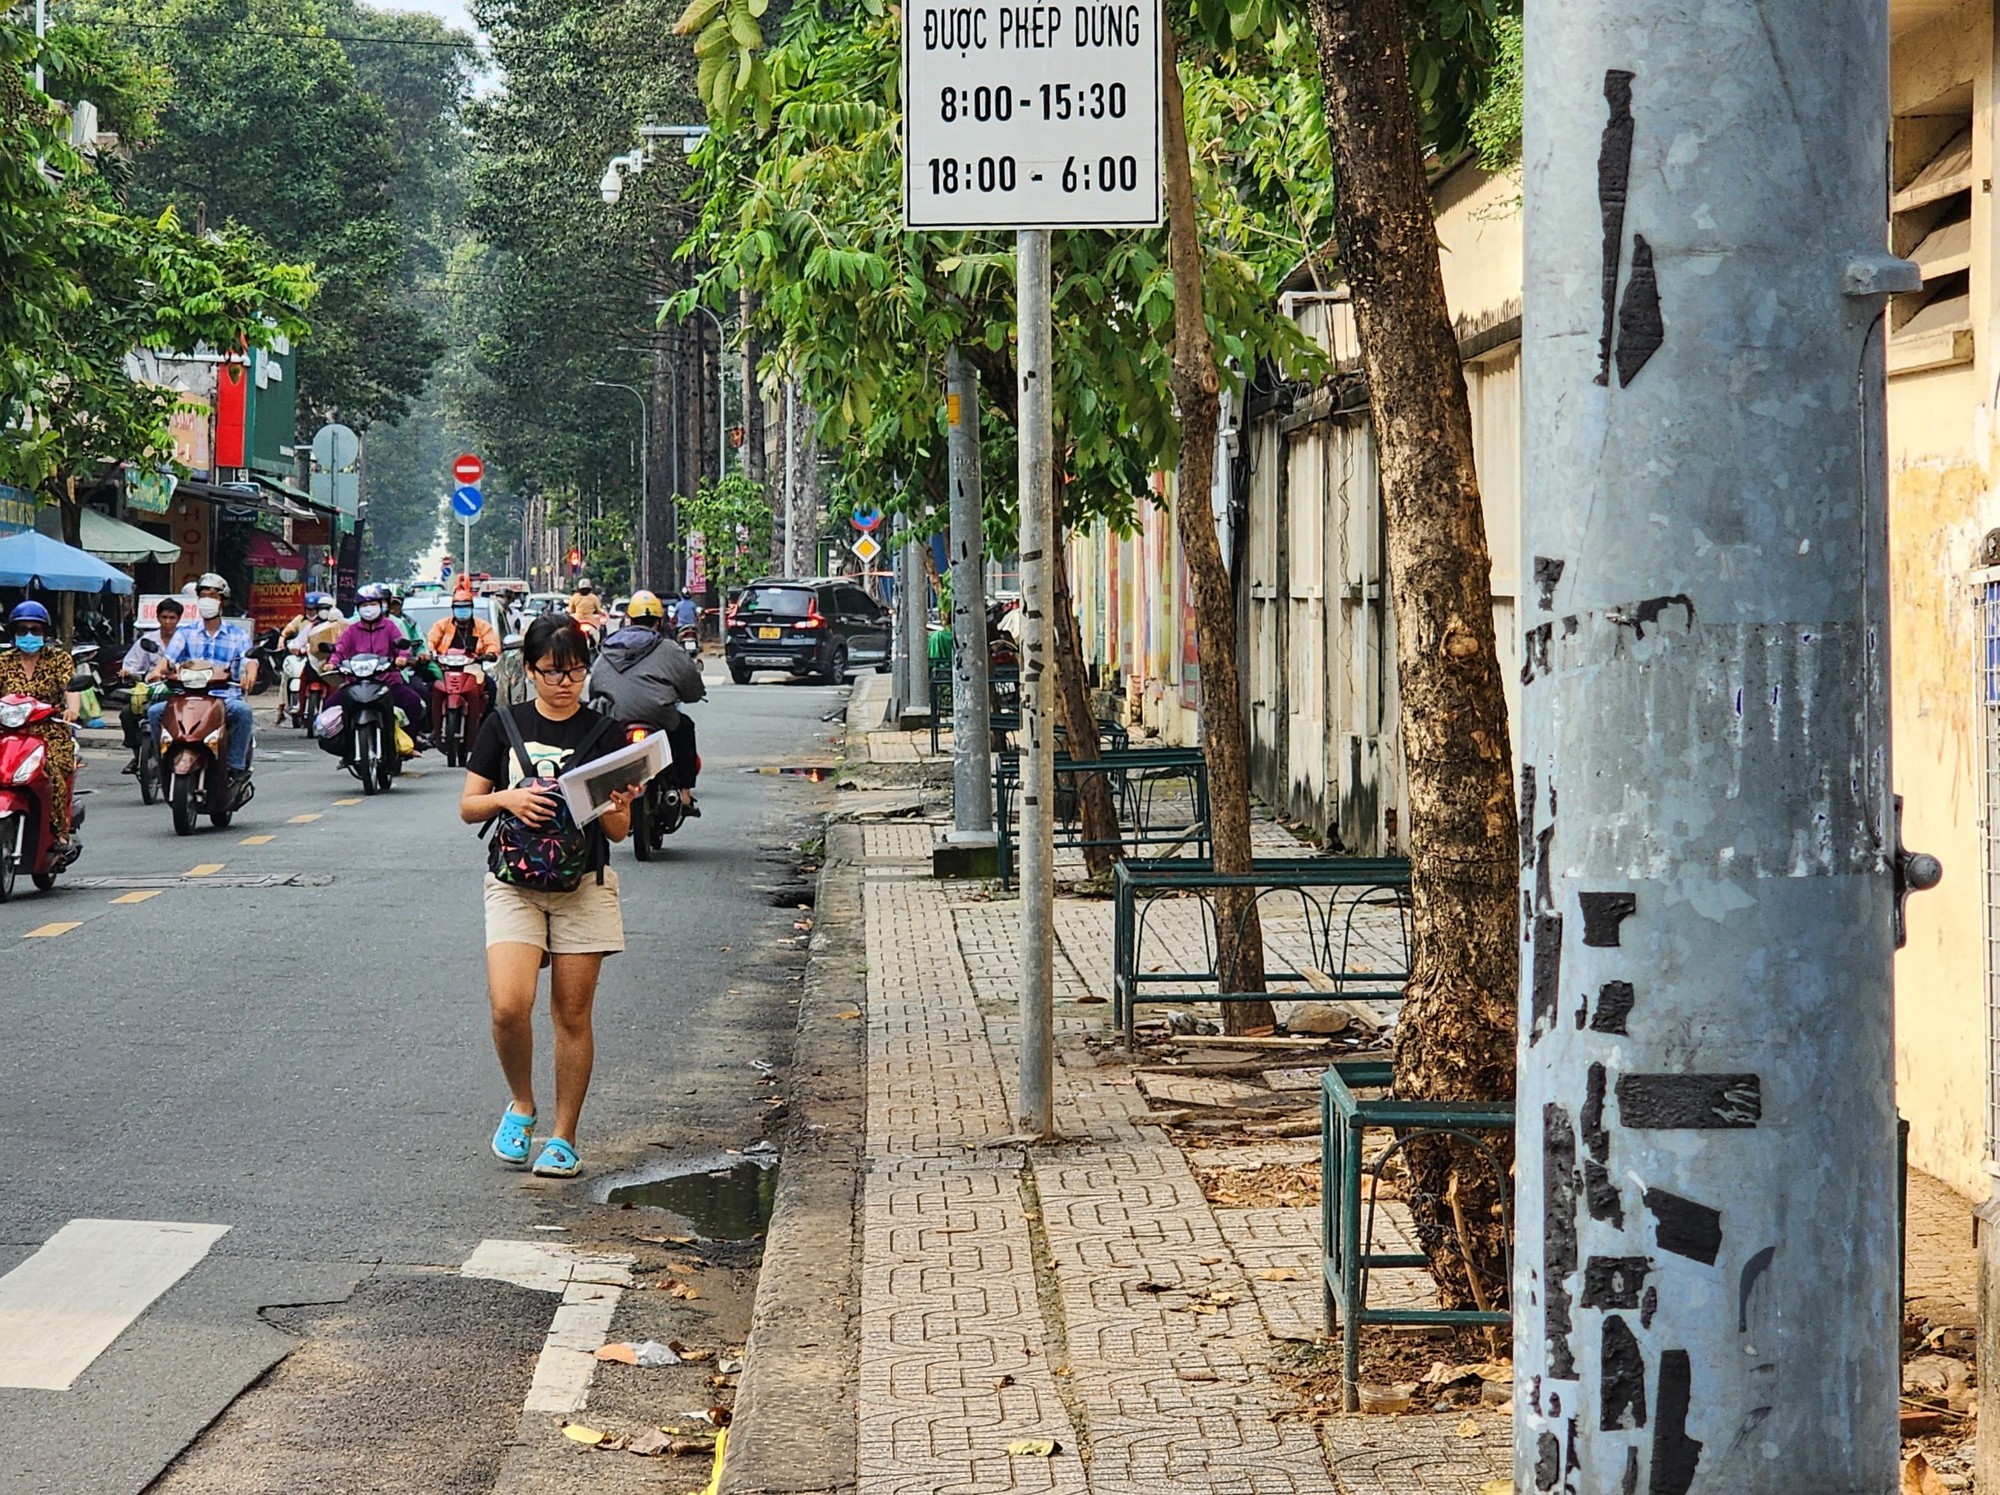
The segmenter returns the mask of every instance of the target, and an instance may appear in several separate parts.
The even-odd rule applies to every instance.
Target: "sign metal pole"
[[[1153,227],[1162,220],[1160,0],[1093,11],[1089,36],[1080,34],[1085,11],[1024,9],[992,0],[910,0],[903,25],[902,93],[905,109],[904,218],[907,230],[1016,230],[1018,339],[1016,358],[1023,612],[1021,689],[1023,728],[1020,858],[1021,919],[1019,1132],[1034,1138],[1053,1137],[1054,756],[1050,643],[1054,621],[1054,570],[1063,560],[1052,509],[1051,310],[1051,229]]]

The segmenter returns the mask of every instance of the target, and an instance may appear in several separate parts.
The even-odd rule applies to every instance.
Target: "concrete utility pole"
[[[1521,801],[1524,917],[1514,1338],[1517,1371],[1515,1489],[1581,1495],[1884,1495],[1898,1486],[1898,1255],[1890,979],[1901,887],[1936,875],[1901,858],[1889,777],[1883,335],[1886,294],[1916,288],[1915,268],[1886,255],[1887,0],[1773,6],[1760,0],[1528,0],[1525,168],[1525,630]]]
[[[1049,230],[1024,229],[1017,232],[1018,486],[1021,530],[1020,557],[1023,620],[1020,639],[1022,724],[1018,875],[1021,901],[1019,1132],[1037,1138],[1053,1137],[1053,953],[1054,861],[1053,681],[1050,676],[1049,642],[1054,606],[1054,545],[1051,476],[1051,275]]]
[[[990,704],[984,586],[983,499],[978,377],[955,344],[947,352],[947,401],[950,483],[950,568],[954,646],[953,703],[954,751],[954,836],[992,840]]]

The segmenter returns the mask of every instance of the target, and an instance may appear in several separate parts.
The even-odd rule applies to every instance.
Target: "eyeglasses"
[[[47,632],[43,625],[34,623],[11,624],[10,633],[16,637],[26,635],[41,636],[45,637]]]
[[[580,683],[588,676],[588,666],[554,670],[548,670],[537,667],[532,672],[539,678],[552,685],[563,685]]]

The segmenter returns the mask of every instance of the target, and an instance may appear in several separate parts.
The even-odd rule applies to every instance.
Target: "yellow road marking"
[[[138,904],[149,900],[159,895],[162,889],[146,889],[127,892],[120,895],[110,901],[114,904]]]
[[[206,877],[224,869],[225,863],[203,863],[190,868],[184,875],[190,877]]]
[[[50,938],[60,936],[80,927],[80,922],[54,922],[45,924],[27,932],[22,938]]]
[[[321,813],[316,813],[303,814],[292,817],[286,822],[289,824],[305,824],[314,822],[321,818]]]
[[[339,799],[333,802],[334,806],[343,807],[359,805],[363,802],[360,797]]]
[[[239,843],[248,846],[270,844],[276,837],[272,835],[266,834],[246,837]]]

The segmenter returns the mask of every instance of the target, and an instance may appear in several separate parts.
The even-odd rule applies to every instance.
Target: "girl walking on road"
[[[466,824],[489,825],[492,837],[484,886],[488,981],[494,1044],[511,1098],[491,1142],[496,1157],[515,1166],[527,1164],[538,1118],[533,1085],[533,1012],[540,969],[549,966],[555,1046],[555,1123],[532,1169],[537,1176],[572,1177],[581,1171],[576,1132],[594,1060],[593,1005],[603,958],[625,948],[617,875],[605,867],[606,842],[626,839],[634,790],[615,791],[608,806],[588,826],[577,828],[553,782],[558,774],[618,748],[613,722],[580,703],[589,671],[588,640],[573,620],[561,615],[536,618],[525,634],[521,654],[535,700],[489,714],[470,752],[460,809]]]

